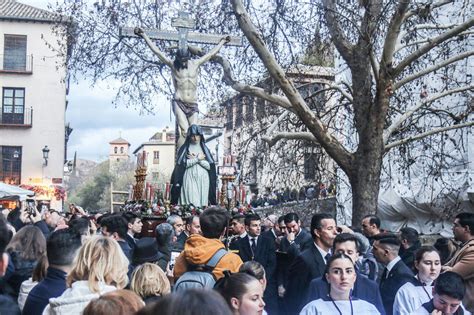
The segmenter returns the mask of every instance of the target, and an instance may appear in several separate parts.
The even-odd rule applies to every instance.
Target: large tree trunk
[[[376,214],[377,208],[381,170],[384,150],[383,135],[385,121],[385,117],[389,102],[387,92],[385,88],[387,79],[384,73],[379,80],[374,92],[373,89],[373,81],[371,73],[369,56],[370,52],[366,43],[358,48],[354,54],[354,58],[351,63],[351,67],[353,78],[353,87],[355,123],[358,135],[359,144],[357,150],[354,154],[350,174],[348,174],[352,190],[352,225],[359,226],[363,217],[368,214]]]
[[[359,151],[357,152],[354,160],[353,171],[349,179],[352,190],[352,225],[357,227],[360,226],[362,218],[368,214],[375,214],[377,210],[382,160],[382,151],[373,148],[370,151],[370,145],[362,145],[369,150]]]

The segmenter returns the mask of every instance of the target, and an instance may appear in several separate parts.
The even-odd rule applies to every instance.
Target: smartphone
[[[172,251],[171,254],[169,265],[170,270],[173,271],[175,263],[177,257],[179,256],[180,252],[176,251]]]
[[[29,215],[37,216],[36,215],[36,204],[34,200],[28,199],[26,201],[26,210]]]

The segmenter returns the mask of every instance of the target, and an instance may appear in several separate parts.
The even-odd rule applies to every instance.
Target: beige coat
[[[474,238],[465,244],[457,251],[453,257],[447,264],[448,266],[452,267],[452,271],[457,273],[462,276],[465,282],[466,288],[466,292],[464,300],[463,298],[463,303],[466,309],[472,313],[474,313]]]

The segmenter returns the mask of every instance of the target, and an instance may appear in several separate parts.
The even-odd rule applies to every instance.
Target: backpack
[[[206,264],[202,265],[190,265],[187,272],[182,275],[174,285],[173,292],[181,292],[193,288],[207,288],[212,289],[216,281],[212,272],[223,256],[227,255],[227,251],[223,248],[222,248],[217,251],[214,254]]]

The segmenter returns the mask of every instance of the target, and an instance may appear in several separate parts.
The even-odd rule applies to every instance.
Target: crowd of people
[[[325,198],[334,195],[335,191],[335,183],[331,182],[328,187],[323,183],[315,184],[311,184],[303,187],[290,189],[291,188],[277,189],[274,190],[268,189],[263,194],[259,193],[252,193],[247,201],[250,207],[254,208],[278,205],[283,203],[297,201],[299,202]]]
[[[230,217],[227,211],[218,207],[208,207],[200,216],[181,217],[173,214],[155,228],[155,237],[140,237],[143,224],[139,216],[130,212],[89,216],[83,209],[74,207],[67,215],[51,210],[41,212],[23,207],[14,210],[0,220],[0,314],[86,314],[124,314],[237,314],[241,315],[268,314],[272,315],[309,314],[402,314],[469,314],[474,311],[474,233],[474,214],[460,212],[453,221],[454,239],[440,238],[430,245],[423,244],[417,231],[407,227],[396,233],[382,230],[380,219],[373,215],[366,216],[358,227],[337,226],[333,216],[326,213],[313,214],[309,227],[303,227],[296,212],[278,217],[272,214],[265,218],[252,213]]]

